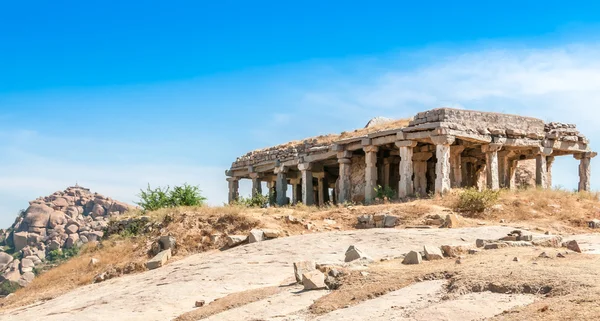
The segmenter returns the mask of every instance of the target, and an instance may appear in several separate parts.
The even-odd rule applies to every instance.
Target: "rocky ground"
[[[176,209],[139,216],[111,220],[107,230],[117,234],[103,241],[98,249],[84,253],[41,275],[26,288],[0,302],[0,320],[201,320],[478,320],[484,318],[503,320],[598,319],[600,307],[596,299],[600,292],[595,280],[600,267],[600,236],[589,226],[600,210],[597,198],[564,192],[523,191],[504,195],[484,216],[464,217],[452,212],[452,198],[341,208],[288,208],[254,209],[228,207],[220,208]],[[93,283],[95,276],[128,263],[140,264],[165,251],[170,253],[160,264],[138,269]],[[131,230],[130,225],[142,228],[144,235],[124,238],[122,232]]]

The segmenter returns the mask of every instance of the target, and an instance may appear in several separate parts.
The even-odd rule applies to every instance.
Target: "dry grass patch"
[[[221,312],[259,301],[274,295],[283,291],[285,287],[275,286],[255,289],[230,294],[222,298],[220,298],[212,302],[208,305],[186,313],[176,318],[175,321],[192,321],[204,319]]]

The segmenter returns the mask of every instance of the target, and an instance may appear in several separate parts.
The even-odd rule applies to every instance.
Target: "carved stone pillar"
[[[441,196],[451,189],[450,174],[450,147],[455,141],[455,137],[447,135],[443,135],[439,136],[431,136],[432,143],[436,145],[436,156],[437,160],[436,167],[435,193]]]
[[[427,196],[427,162],[434,154],[430,152],[420,152],[413,154],[413,158],[414,178],[413,183],[415,194],[419,196]]]
[[[536,156],[536,186],[542,188],[548,188],[547,173],[547,157],[552,154],[552,149],[546,148],[541,147]]]
[[[255,173],[253,172],[249,174],[249,175],[252,181],[252,197],[256,197],[257,195],[261,195],[262,193],[261,178],[260,180],[261,176],[259,173]]]
[[[463,176],[461,154],[464,151],[465,147],[460,145],[454,145],[450,147],[450,155],[451,177],[451,186],[454,188],[459,188],[463,186]]]
[[[383,164],[383,186],[386,187],[391,187],[390,183],[391,167],[391,159],[392,158],[388,157],[384,159]]]
[[[590,167],[591,163],[591,159],[598,154],[594,152],[585,152],[587,153],[575,154],[574,157],[578,160],[580,160],[579,171],[579,181],[578,192],[588,191],[592,190],[591,189],[591,169]]]
[[[277,192],[276,203],[277,205],[282,206],[287,205],[287,175],[288,168],[282,165],[283,166],[276,167],[274,171],[277,175],[276,180],[276,188]]]
[[[398,198],[404,198],[410,196],[414,194],[413,173],[413,148],[416,147],[417,143],[416,141],[405,140],[403,141],[398,141],[395,143],[399,150],[400,158],[399,171],[400,179],[398,189]]]
[[[352,151],[342,151],[337,154],[339,166],[339,195],[337,195],[338,203],[342,204],[351,201],[350,197],[351,187],[351,182],[350,178],[351,174],[351,161]]]
[[[301,171],[302,189],[302,203],[309,206],[314,205],[314,195],[313,178],[311,169],[312,169],[311,163],[300,163],[297,168]]]
[[[312,176],[317,178],[317,197],[318,205],[322,207],[325,203],[325,194],[326,188],[324,185],[325,181],[324,183],[325,173],[323,172],[315,172]]]
[[[300,184],[301,179],[295,178],[297,179],[290,179],[290,183],[292,186],[292,199],[291,201],[293,205],[297,204],[298,202],[302,200],[302,194],[301,192],[302,188]]]
[[[500,186],[499,176],[498,161],[498,151],[502,148],[502,144],[496,143],[490,143],[490,144],[482,146],[482,150],[486,155],[486,167],[487,187],[492,190],[499,190]]]
[[[549,156],[546,158],[547,174],[546,173],[547,177],[546,177],[548,189],[553,187],[552,178],[552,166],[554,162],[555,158],[554,156]]]
[[[229,204],[231,204],[238,199],[239,195],[239,178],[235,177],[229,177],[228,179],[227,177],[228,185],[228,200]]]
[[[509,179],[508,186],[511,190],[515,190],[517,189],[516,178],[516,170],[518,166],[518,161],[519,160],[515,159],[509,161]]]
[[[377,157],[378,147],[370,145],[368,146],[362,146],[366,156],[365,159],[366,163],[365,176],[365,202],[368,204],[374,200],[375,196],[375,189],[377,186]]]

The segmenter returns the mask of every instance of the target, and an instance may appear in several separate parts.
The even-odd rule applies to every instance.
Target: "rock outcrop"
[[[72,186],[63,191],[56,192],[49,196],[39,198],[30,202],[29,207],[18,216],[14,224],[1,235],[5,251],[10,251],[11,255],[0,251],[0,280],[4,281],[8,280],[16,282],[21,286],[25,286],[32,281],[34,269],[45,261],[52,251],[60,251],[76,248],[88,242],[100,240],[105,234],[110,218],[122,214],[132,207],[128,204],[114,200],[79,186]]]

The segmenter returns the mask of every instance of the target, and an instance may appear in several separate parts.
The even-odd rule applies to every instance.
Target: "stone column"
[[[436,145],[436,156],[437,160],[436,167],[435,193],[441,196],[451,189],[450,174],[450,145],[454,143],[456,137],[447,135],[443,135],[439,136],[432,136],[431,138],[432,142]]]
[[[252,197],[255,197],[262,194],[262,188],[261,184],[260,175],[259,173],[250,173],[249,175],[252,181]]]
[[[350,178],[351,174],[351,161],[352,151],[342,151],[337,154],[339,166],[339,195],[337,195],[338,203],[343,204],[351,201],[350,196],[351,188],[350,184],[351,184]]]
[[[302,196],[301,191],[300,179],[296,178],[297,179],[290,179],[290,183],[292,186],[292,199],[291,201],[293,205],[297,204],[301,200]]]
[[[375,189],[377,186],[377,157],[378,147],[370,145],[368,146],[362,146],[365,153],[365,160],[366,164],[365,175],[365,203],[370,204],[374,200],[375,196]]]
[[[413,153],[413,161],[414,175],[413,184],[414,190],[416,195],[421,196],[427,196],[427,162],[433,155],[433,153],[427,152],[421,152],[419,153]]]
[[[536,156],[536,186],[542,188],[548,188],[547,173],[547,157],[552,153],[552,149],[546,148],[541,147]]]
[[[546,158],[547,172],[546,177],[548,189],[553,187],[552,178],[552,166],[554,162],[555,158],[554,156],[549,156]]]
[[[313,177],[317,177],[317,196],[318,204],[319,206],[323,206],[325,202],[325,190],[324,181],[325,173],[323,172],[315,172],[317,173],[313,173]]]
[[[413,173],[413,148],[416,147],[417,143],[416,141],[404,140],[402,141],[398,141],[394,144],[399,148],[400,158],[399,170],[400,178],[398,189],[398,198],[404,198],[410,196],[414,194]]]
[[[452,188],[459,188],[463,186],[462,166],[461,153],[464,151],[465,147],[460,145],[454,145],[450,147],[450,155],[451,177],[451,184]]]
[[[391,158],[388,157],[384,159],[383,164],[383,186],[386,187],[391,187],[390,183],[391,167]]]
[[[276,180],[276,189],[277,193],[276,202],[277,205],[282,206],[287,205],[287,178],[286,173],[287,175],[288,168],[282,165],[283,166],[276,167],[274,171],[277,175]]]
[[[267,181],[267,186],[269,191],[268,195],[269,199],[269,204],[271,205],[275,205],[277,197],[277,193],[275,181],[271,180]]]
[[[591,163],[591,159],[598,154],[594,152],[585,152],[587,153],[575,154],[574,157],[578,160],[580,160],[579,171],[579,183],[578,190],[579,192],[590,191],[591,189],[591,169],[590,167]]]
[[[309,206],[314,205],[314,196],[313,177],[311,169],[312,169],[312,163],[300,163],[297,168],[301,171],[302,189],[302,203]]]
[[[228,185],[228,200],[229,204],[231,204],[238,199],[239,195],[239,178],[235,177],[229,177],[228,179],[227,177]]]
[[[508,175],[509,179],[508,186],[511,190],[516,190],[517,187],[516,182],[516,170],[518,166],[518,161],[519,160],[515,159],[509,161],[509,171]]]
[[[501,188],[510,188],[510,161],[509,159],[513,156],[513,152],[504,150],[498,152],[498,162],[499,180],[499,184]]]
[[[486,167],[487,187],[492,190],[499,190],[500,188],[499,172],[498,163],[498,151],[502,148],[502,144],[496,143],[490,143],[490,144],[482,146],[482,150],[486,155]]]

